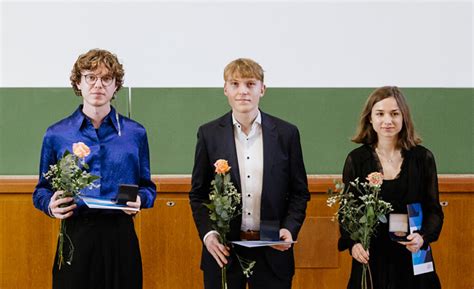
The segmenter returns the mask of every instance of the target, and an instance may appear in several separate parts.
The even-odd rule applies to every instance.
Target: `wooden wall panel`
[[[474,207],[474,199],[473,195],[461,194],[445,194],[441,193],[440,200],[446,204],[443,208],[445,217],[442,232],[438,241],[433,243],[432,247],[435,266],[444,288],[474,288],[474,248],[474,215],[473,211]]]
[[[141,218],[141,249],[143,261],[144,283],[146,288],[165,288],[169,289],[188,288],[200,288],[202,281],[202,274],[200,268],[200,257],[202,243],[199,238],[193,220],[187,195],[183,194],[179,196],[167,195],[160,195],[155,202],[155,208],[151,210],[143,210]]]
[[[201,243],[192,219],[187,192],[189,188],[189,176],[159,176],[154,178],[158,186],[158,197],[153,209],[143,210],[134,221],[140,242],[143,261],[144,289],[177,289],[202,288],[202,274],[199,268],[201,249]],[[36,181],[35,177],[26,178],[0,177],[0,289],[51,288],[51,270],[55,251],[59,221],[49,218],[33,207],[31,197]],[[349,276],[351,258],[347,251],[340,253],[336,251],[335,237],[337,233],[337,226],[330,221],[335,210],[326,206],[326,195],[322,193],[332,184],[332,180],[336,176],[310,176],[309,187],[312,193],[307,212],[308,221],[304,225],[295,250],[297,268],[293,285],[294,289],[328,289],[345,288]],[[432,245],[437,270],[444,288],[474,288],[474,277],[468,273],[474,271],[473,221],[474,193],[474,176],[464,176],[457,177],[440,177],[440,200],[448,203],[444,208],[445,221],[440,240]],[[325,254],[330,251],[334,252],[331,261],[327,262]],[[168,202],[175,202],[171,207]]]
[[[337,223],[333,221],[331,217],[312,217],[306,217],[304,224],[298,237],[298,243],[294,246],[295,260],[295,266],[298,268],[339,268],[339,260],[338,251],[336,246],[339,236]]]
[[[301,269],[297,268],[293,281],[293,285],[292,288],[297,289],[341,289],[346,288],[350,270],[350,259],[348,255],[344,255],[340,254],[340,267],[336,269],[321,268],[319,269]]]
[[[34,209],[32,204],[31,195],[19,195],[9,194],[0,196],[0,288],[11,289],[38,288],[51,288],[51,265],[53,261],[55,249],[54,245],[57,237],[55,221],[45,216],[40,212]]]

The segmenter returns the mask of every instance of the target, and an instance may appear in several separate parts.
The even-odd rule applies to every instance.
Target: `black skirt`
[[[117,214],[102,214],[73,217],[66,219],[66,231],[71,240],[74,247],[73,256],[71,264],[63,264],[60,269],[57,263],[58,254],[56,254],[53,270],[53,289],[142,289],[142,266],[139,245],[135,231],[132,217],[123,213]],[[68,246],[64,246],[64,255],[68,254]]]

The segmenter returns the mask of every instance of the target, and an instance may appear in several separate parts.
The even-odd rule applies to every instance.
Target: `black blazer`
[[[392,204],[395,210],[401,207],[406,209],[406,205],[412,203],[420,202],[423,209],[423,223],[420,232],[423,236],[425,249],[432,242],[437,240],[441,232],[444,216],[439,200],[437,172],[435,161],[432,152],[420,145],[408,150],[402,150],[402,155],[404,159],[401,169],[401,173],[405,173],[407,176],[406,184],[407,188],[403,198],[398,202]],[[351,181],[358,177],[361,181],[365,181],[365,177],[370,173],[375,171],[382,172],[381,166],[377,160],[376,154],[373,148],[368,145],[363,145],[350,152],[346,159],[343,171],[343,181],[347,187]],[[341,238],[339,239],[338,246],[340,251],[347,249],[350,251],[355,243],[345,231],[341,230]]]
[[[261,220],[280,221],[280,228],[285,228],[290,231],[294,240],[296,240],[304,220],[307,203],[310,198],[307,183],[307,177],[303,160],[299,134],[297,127],[280,119],[261,112],[262,124],[264,169],[261,202]],[[192,176],[192,187],[189,196],[194,220],[201,239],[212,229],[212,222],[209,217],[209,211],[203,204],[209,202],[210,184],[214,177],[214,162],[219,159],[227,159],[231,168],[231,179],[239,192],[241,192],[238,158],[237,159],[231,111],[223,116],[200,127],[198,131],[194,166]],[[267,247],[265,251],[265,255],[275,272],[281,276],[291,277],[294,273],[293,249],[283,252]],[[241,217],[237,216],[231,224],[231,231],[228,235],[228,240],[239,240]],[[201,263],[201,268],[205,270],[208,262],[217,263],[204,247]]]

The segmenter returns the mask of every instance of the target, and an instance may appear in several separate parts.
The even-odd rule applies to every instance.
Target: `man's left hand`
[[[292,236],[289,230],[284,228],[283,228],[279,230],[280,240],[288,242],[292,242],[293,241]],[[290,246],[293,244],[289,243],[291,244],[286,244],[276,245],[270,246],[273,248],[280,251],[285,251],[292,247]]]

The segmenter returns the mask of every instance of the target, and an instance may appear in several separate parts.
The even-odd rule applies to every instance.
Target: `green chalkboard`
[[[52,124],[70,115],[82,102],[82,98],[76,96],[71,88],[0,88],[0,175],[34,175],[38,174],[41,147],[43,136],[47,128]],[[115,101],[119,111],[127,116],[128,112],[128,88],[123,88],[119,92]]]
[[[216,118],[230,110],[222,88],[132,88],[129,95],[128,88],[120,92],[116,105],[122,113],[128,114],[147,128],[151,157],[151,167],[153,174],[190,174],[192,169],[197,130],[200,125]],[[357,145],[350,142],[361,110],[367,96],[373,89],[369,88],[269,88],[261,103],[262,110],[293,123],[299,127],[300,131],[306,168],[309,174],[340,174],[346,154]],[[0,175],[37,174],[38,163],[42,137],[46,128],[52,123],[70,114],[81,101],[73,95],[71,89],[61,88],[0,88]],[[439,173],[474,173],[474,101],[472,88],[410,88],[404,90],[411,108],[416,128],[424,140],[423,144],[435,153]]]

